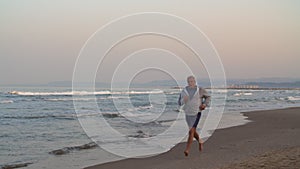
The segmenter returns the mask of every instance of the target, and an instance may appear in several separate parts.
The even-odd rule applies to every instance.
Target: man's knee
[[[195,128],[193,126],[189,131],[189,135],[196,133],[195,132]]]

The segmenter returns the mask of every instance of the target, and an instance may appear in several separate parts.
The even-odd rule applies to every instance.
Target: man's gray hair
[[[195,77],[192,75],[187,77],[187,81],[190,79],[194,79],[195,81]]]

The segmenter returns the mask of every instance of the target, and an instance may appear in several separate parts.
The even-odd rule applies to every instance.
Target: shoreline
[[[217,168],[240,164],[250,159],[255,160],[253,157],[258,156],[267,152],[280,151],[291,148],[300,148],[300,126],[299,122],[300,116],[300,107],[290,107],[281,109],[240,112],[251,121],[243,125],[226,128],[217,129],[214,133],[204,144],[204,149],[202,152],[198,152],[197,143],[194,141],[189,157],[184,157],[183,152],[186,143],[180,143],[167,152],[152,157],[142,158],[134,158],[89,166],[85,167],[85,169],[96,169],[109,168],[113,169],[122,168],[130,168],[151,169],[153,168],[160,169],[203,168]],[[299,161],[300,159],[293,157],[294,160]]]

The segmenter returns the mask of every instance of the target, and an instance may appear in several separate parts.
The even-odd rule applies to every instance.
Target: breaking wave
[[[12,100],[0,100],[0,104],[9,104],[15,102]]]
[[[300,101],[300,97],[296,97],[290,96],[286,98],[286,100],[295,101]]]
[[[90,149],[98,147],[98,145],[96,143],[92,142],[82,145],[78,146],[74,146],[66,147],[60,149],[54,150],[50,152],[49,153],[49,154],[58,155],[62,155],[67,154],[72,152],[77,151],[83,150]]]
[[[34,164],[31,162],[24,162],[26,163],[21,163],[11,164],[3,165],[2,168],[0,164],[1,169],[10,169],[17,168],[26,167],[31,164]]]
[[[242,92],[233,94],[235,96],[250,96],[254,94],[250,92],[244,93],[246,92]]]
[[[32,115],[30,116],[1,116],[0,119],[38,119],[49,118],[62,119],[66,120],[67,119],[75,119],[76,117],[76,115]]]
[[[163,91],[161,90],[142,91],[125,91],[121,92],[117,91],[112,92],[108,90],[105,90],[101,91],[90,92],[86,91],[74,91],[56,92],[32,92],[14,91],[8,92],[8,93],[13,95],[28,96],[47,96],[51,95],[58,96],[64,96],[81,95],[102,95],[119,94],[156,94],[163,93]]]

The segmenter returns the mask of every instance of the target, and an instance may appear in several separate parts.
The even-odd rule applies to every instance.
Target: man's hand
[[[185,104],[188,102],[189,98],[188,96],[184,96],[184,98],[183,99]]]
[[[199,110],[203,110],[207,107],[206,106],[205,104],[201,104],[199,108],[201,109]]]

